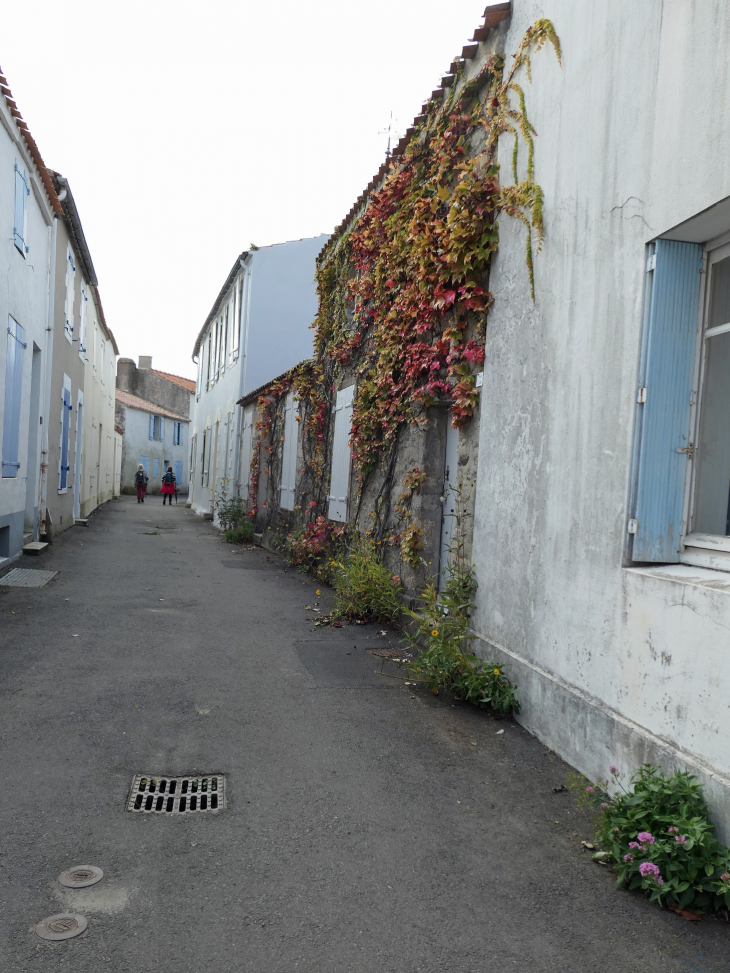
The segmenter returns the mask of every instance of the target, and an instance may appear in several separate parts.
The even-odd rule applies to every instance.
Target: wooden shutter
[[[183,466],[182,461],[175,461],[175,470],[176,484],[178,488],[182,488],[182,468]]]
[[[235,283],[234,292],[234,303],[232,327],[231,338],[231,361],[233,362],[237,360],[239,352],[239,341],[241,313],[242,277],[239,277]]]
[[[14,243],[18,250],[25,256],[26,252],[26,241],[25,243],[27,197],[29,193],[25,170],[15,161],[15,199],[14,222]]]
[[[152,473],[153,477],[157,477],[159,474],[159,458],[153,458],[153,466]]]
[[[297,444],[297,425],[295,417],[296,413],[294,402],[293,392],[290,392],[287,397],[285,406],[284,439],[282,450],[282,462],[280,492],[280,509],[294,510],[295,500]]]
[[[353,404],[354,386],[338,391],[336,402],[332,457],[332,464],[328,513],[329,519],[343,522],[347,522],[347,508],[351,460],[351,453],[349,444]]]
[[[65,332],[68,338],[72,340],[73,334],[73,323],[75,288],[75,264],[70,246],[67,251],[66,272],[66,289],[65,312]]]
[[[164,417],[159,417],[159,441],[162,442],[164,441]]]
[[[152,414],[149,417],[149,439],[154,441],[155,435],[155,418]]]
[[[60,469],[59,484],[59,490],[66,490],[68,481],[69,463],[68,457],[69,453],[70,413],[72,408],[71,401],[71,393],[69,389],[64,387],[62,398],[62,417]]]
[[[632,560],[642,562],[677,562],[679,558],[685,478],[689,454],[689,425],[702,263],[702,247],[697,244],[659,240],[647,266],[646,323],[639,385],[640,389],[637,424],[637,463]]]
[[[143,466],[145,473],[149,475],[149,456],[141,456],[139,461]]]
[[[7,329],[7,355],[6,359],[2,454],[2,477],[17,477],[19,466],[19,446],[23,356],[26,347],[24,329],[9,315]]]

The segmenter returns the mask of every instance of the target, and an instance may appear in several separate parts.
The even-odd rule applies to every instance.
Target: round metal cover
[[[45,940],[55,941],[68,939],[79,935],[84,932],[87,927],[87,919],[82,915],[66,913],[49,916],[36,926],[35,930],[38,936]]]
[[[66,870],[58,876],[58,881],[64,886],[70,888],[81,888],[90,886],[100,881],[103,877],[103,872],[100,868],[90,865],[79,865]]]

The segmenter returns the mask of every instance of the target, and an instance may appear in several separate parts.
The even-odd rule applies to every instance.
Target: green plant
[[[349,550],[343,560],[335,563],[336,573],[335,579],[336,601],[332,614],[332,619],[345,618],[351,620],[372,620],[393,626],[397,626],[402,608],[400,578],[393,574],[379,558],[372,542],[366,538],[360,538]]]
[[[422,593],[420,611],[407,610],[407,614],[415,621],[414,630],[405,637],[410,647],[419,653],[416,663],[407,663],[407,673],[414,672],[426,682],[432,690],[444,689],[478,707],[490,707],[495,714],[504,715],[519,711],[516,688],[504,674],[502,664],[481,660],[469,651],[476,636],[469,634],[469,620],[475,605],[473,600],[477,587],[474,567],[466,558],[462,515],[457,513],[443,590],[439,592],[435,578],[429,578]]]
[[[246,529],[246,525],[251,523],[251,519],[247,510],[247,502],[240,496],[229,496],[227,479],[223,479],[221,489],[214,493],[213,512],[224,532],[241,528]]]
[[[275,545],[283,554],[288,561],[304,573],[312,575],[326,584],[332,584],[338,571],[337,559],[346,551],[345,526],[338,527],[328,523],[322,515],[282,537],[275,538]]]
[[[253,535],[253,522],[249,520],[238,527],[229,528],[224,531],[224,538],[227,543],[241,544],[251,542]]]
[[[611,797],[606,792],[607,785],[587,785],[584,790],[587,804],[598,812],[596,836],[603,848],[610,852],[619,884],[644,891],[654,901],[675,908],[695,910],[730,908],[730,850],[716,839],[699,781],[687,772],[678,771],[668,778],[657,768],[647,764],[639,769],[632,779],[628,790],[622,787],[620,773],[612,766],[611,773],[619,792]]]

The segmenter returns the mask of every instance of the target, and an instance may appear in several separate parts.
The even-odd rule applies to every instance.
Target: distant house
[[[195,407],[191,443],[191,492],[189,500],[197,514],[210,514],[215,492],[225,483],[229,494],[235,495],[239,490],[242,428],[242,411],[235,406],[239,399],[312,354],[313,346],[311,326],[317,310],[314,279],[316,256],[327,240],[326,234],[312,238],[288,242],[244,252],[236,260],[196,340],[192,356],[198,366]]]
[[[116,413],[116,429],[122,440],[122,455],[120,471],[120,488],[123,493],[134,493],[134,476],[139,464],[143,465],[149,477],[148,492],[159,493],[164,472],[171,464],[175,473],[179,492],[187,493],[189,478],[189,423],[195,390],[195,381],[151,368],[152,358],[140,355],[138,368],[131,359],[120,358],[117,364]]]
[[[56,230],[51,343],[52,357],[48,404],[48,469],[42,485],[40,504],[40,527],[43,538],[50,541],[53,535],[73,525],[76,519],[85,518],[97,505],[112,497],[115,452],[112,440],[114,407],[110,394],[117,347],[113,334],[106,325],[97,288],[98,282],[75,202],[68,181],[57,172],[52,172],[53,184],[63,209],[63,219],[58,220]]]

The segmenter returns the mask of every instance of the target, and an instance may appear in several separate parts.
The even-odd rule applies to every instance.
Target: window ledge
[[[658,565],[654,567],[634,567],[625,569],[628,573],[685,584],[708,588],[715,590],[726,591],[730,594],[730,578],[728,574],[730,566],[720,570],[701,565],[694,565],[683,560],[683,563]]]

